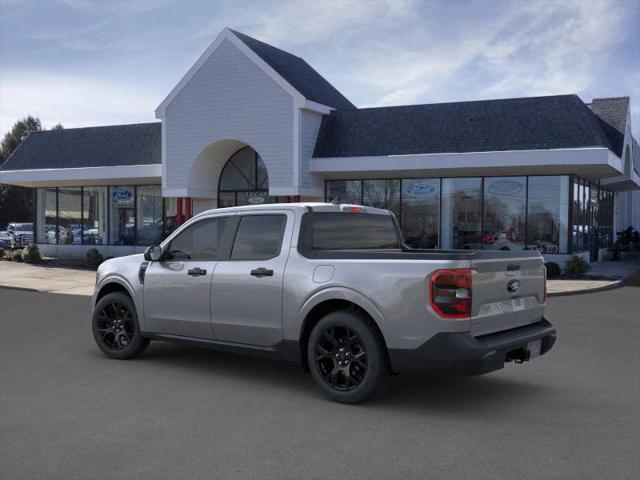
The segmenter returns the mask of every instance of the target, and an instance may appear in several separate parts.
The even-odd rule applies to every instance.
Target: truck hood
[[[101,263],[98,269],[98,274],[103,275],[112,272],[120,271],[124,269],[124,267],[128,267],[132,266],[139,267],[140,264],[145,261],[143,254],[135,254],[131,255],[111,258]]]

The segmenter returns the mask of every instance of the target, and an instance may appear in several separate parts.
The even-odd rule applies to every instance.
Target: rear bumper
[[[478,375],[503,368],[504,364],[509,353],[520,349],[526,349],[528,344],[541,338],[540,356],[544,354],[550,350],[556,341],[556,328],[548,321],[543,318],[540,322],[497,333],[475,337],[469,333],[439,333],[416,349],[388,349],[393,372],[402,373],[450,374],[461,375]]]

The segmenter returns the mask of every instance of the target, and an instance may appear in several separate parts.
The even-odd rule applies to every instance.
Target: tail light
[[[470,269],[459,269],[455,270],[439,270],[432,274],[429,280],[431,293],[430,302],[432,308],[441,316],[447,318],[468,318],[471,316],[472,300],[472,274]]]

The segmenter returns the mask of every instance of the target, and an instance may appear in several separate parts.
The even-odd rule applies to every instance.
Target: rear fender
[[[329,287],[316,292],[305,301],[300,310],[299,314],[301,319],[305,319],[311,310],[322,302],[330,300],[344,300],[353,303],[365,311],[374,321],[385,337],[385,326],[384,317],[382,313],[374,303],[363,294],[356,290],[345,287]],[[296,339],[300,335],[303,323],[301,322]]]

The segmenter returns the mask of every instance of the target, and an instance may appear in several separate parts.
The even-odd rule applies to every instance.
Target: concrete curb
[[[624,286],[625,284],[624,280],[618,280],[613,283],[605,286],[589,288],[582,289],[563,292],[548,293],[546,297],[556,297],[573,295],[593,293],[609,290],[620,288]]]
[[[79,293],[71,291],[73,289],[62,289],[58,290],[52,289],[53,290],[30,288],[32,287],[24,287],[4,285],[0,285],[0,289],[23,291],[39,293],[47,294],[70,295],[87,297],[91,297],[92,294],[86,293]],[[81,287],[75,287],[78,288],[83,288]]]
[[[26,287],[18,287],[14,286],[0,285],[0,289],[17,290],[34,292],[39,293],[48,293],[42,291],[38,289]]]

